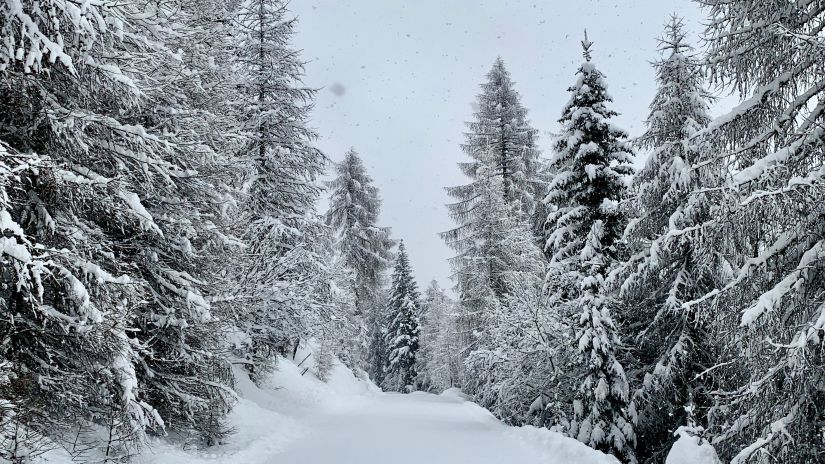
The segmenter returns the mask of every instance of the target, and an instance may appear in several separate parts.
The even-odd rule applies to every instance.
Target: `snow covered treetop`
[[[583,50],[583,56],[588,63],[591,59],[591,54],[590,50],[593,44],[588,38],[587,32],[585,28],[584,35],[584,40],[581,42]]]

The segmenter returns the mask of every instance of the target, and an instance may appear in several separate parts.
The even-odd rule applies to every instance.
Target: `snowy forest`
[[[534,427],[585,445],[623,463],[825,463],[825,0],[693,0],[704,16],[701,35],[693,38],[680,16],[662,17],[659,42],[650,41],[656,90],[640,137],[633,137],[615,120],[622,111],[608,91],[611,71],[599,65],[610,38],[583,34],[565,40],[580,53],[579,65],[565,68],[567,93],[555,127],[533,127],[527,109],[545,102],[524,100],[503,56],[490,56],[489,73],[478,75],[476,103],[454,152],[441,154],[456,162],[466,182],[444,186],[453,227],[439,235],[450,249],[451,282],[415,282],[415,248],[382,220],[382,195],[358,148],[335,154],[321,151],[311,119],[318,89],[305,84],[305,53],[292,43],[299,20],[285,0],[185,0],[120,2],[112,0],[4,0],[0,13],[0,463],[63,462],[48,457],[56,449],[75,462],[128,462],[141,459],[156,442],[208,452],[239,440],[232,409],[244,404],[239,388],[263,388],[290,359],[304,377],[308,358],[320,383],[339,374],[338,365],[360,381],[405,398],[456,391],[509,427]],[[722,91],[737,101],[713,117],[711,109]],[[706,461],[678,454],[691,443]],[[549,151],[539,148],[544,131],[553,134]],[[223,462],[260,462],[236,457]]]

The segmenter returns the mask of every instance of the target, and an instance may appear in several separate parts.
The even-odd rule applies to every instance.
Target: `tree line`
[[[616,123],[606,76],[596,66],[597,50],[584,34],[583,55],[546,159],[537,150],[537,132],[500,57],[487,75],[461,147],[468,159],[458,164],[470,182],[446,190],[455,201],[447,206],[457,226],[441,235],[456,254],[451,260],[457,301],[446,305],[434,294],[433,326],[423,322],[422,352],[439,360],[427,365],[436,390],[458,386],[507,423],[547,426],[627,462],[663,462],[678,433],[693,435],[711,443],[726,462],[819,462],[825,459],[825,398],[821,387],[825,371],[823,259],[823,78],[816,63],[825,53],[822,42],[823,5],[817,2],[700,1],[708,17],[701,52],[690,46],[682,19],[672,17],[659,40],[660,59],[653,63],[658,85],[642,136],[632,139]],[[716,119],[708,113],[714,98],[708,88],[738,92],[742,103]],[[633,173],[633,157],[646,157],[645,167]]]

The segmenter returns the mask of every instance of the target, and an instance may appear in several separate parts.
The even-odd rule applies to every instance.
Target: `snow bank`
[[[342,412],[368,402],[370,396],[380,391],[373,383],[355,377],[347,367],[336,361],[326,382],[319,380],[315,373],[314,357],[308,349],[302,349],[295,356],[296,360],[285,358],[279,359],[277,370],[265,384],[260,387],[254,384],[242,369],[236,368],[234,372],[238,401],[233,410],[227,418],[227,424],[233,431],[224,444],[202,449],[192,446],[185,448],[179,443],[164,439],[153,439],[132,461],[138,464],[270,464],[273,458],[291,443],[306,435],[310,431],[308,418],[324,412]],[[64,450],[53,450],[33,460],[37,464],[68,464],[74,461]],[[306,358],[305,362],[299,368],[298,363]]]
[[[271,463],[273,456],[284,450],[286,446],[309,432],[306,418],[324,411],[344,411],[358,406],[368,400],[369,395],[378,390],[372,383],[356,378],[348,368],[336,361],[325,383],[315,375],[313,357],[308,349],[300,349],[293,360],[288,358],[279,359],[277,370],[263,387],[256,386],[240,368],[235,369],[236,389],[240,398],[227,420],[235,433],[226,440],[227,444],[199,450],[182,450],[180,446],[159,439],[134,462],[141,464],[221,464],[225,463],[266,464]],[[299,363],[306,358],[299,368]]]
[[[542,463],[606,464],[619,464],[618,460],[614,457],[592,449],[578,441],[547,429],[530,426],[510,427],[507,434],[510,438],[536,450],[542,457]]]
[[[441,396],[457,398],[462,400],[469,401],[471,400],[471,397],[459,389],[454,387],[446,389],[440,394]]]
[[[721,464],[721,461],[712,445],[705,440],[688,433],[684,427],[678,429],[676,433],[679,437],[672,447],[666,459],[666,464]]]

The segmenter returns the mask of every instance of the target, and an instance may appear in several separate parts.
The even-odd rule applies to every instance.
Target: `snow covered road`
[[[390,394],[377,394],[367,402],[348,410],[325,413],[311,419],[307,424],[309,431],[305,436],[289,445],[284,452],[273,457],[273,463],[308,464],[488,464],[616,463],[613,459],[593,451],[577,442],[547,431],[530,427],[518,428],[508,427],[498,421],[487,411],[454,395],[436,395],[416,393],[410,395]]]
[[[575,440],[547,430],[530,426],[509,427],[495,419],[488,411],[465,399],[457,389],[437,395],[418,392],[407,395],[380,392],[374,384],[355,377],[349,369],[337,362],[325,382],[296,364],[296,360],[283,358],[267,385],[257,387],[239,367],[235,373],[239,402],[229,417],[228,425],[235,431],[222,445],[200,449],[190,446],[185,450],[177,443],[159,439],[135,460],[135,464],[619,464],[614,458],[593,450]],[[44,461],[48,464],[68,464],[71,459],[53,459]],[[308,351],[301,351],[295,359],[304,360]]]

